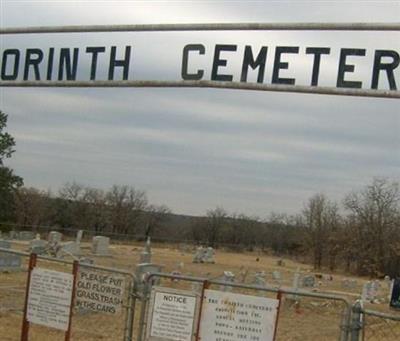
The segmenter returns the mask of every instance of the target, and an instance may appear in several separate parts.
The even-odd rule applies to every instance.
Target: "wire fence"
[[[134,290],[135,276],[128,271],[81,263],[78,267],[78,277],[74,311],[72,315],[72,328],[71,339],[79,341],[115,340],[129,340],[132,333],[132,323],[134,318],[135,300]],[[14,266],[8,269],[2,268],[0,275],[0,330],[1,340],[19,340],[23,318],[24,306],[28,274],[28,264],[30,254],[19,251],[1,249],[0,254],[1,259],[9,258],[14,260]],[[122,297],[121,310],[114,312],[107,311],[93,311],[90,307],[77,304],[79,298],[79,280],[83,273],[95,274],[104,278],[111,276],[121,279]],[[56,340],[64,338],[64,332],[56,329],[46,327],[36,324],[30,323],[29,332],[29,340]],[[72,262],[54,258],[37,256],[36,268],[48,269],[66,273],[72,273]]]
[[[148,339],[149,312],[152,306],[151,295],[152,289],[159,287],[180,291],[185,290],[201,298],[205,289],[230,294],[239,294],[258,299],[266,298],[279,300],[275,340],[281,341],[314,340],[365,341],[391,341],[400,340],[400,315],[394,312],[390,314],[362,308],[359,303],[354,304],[345,296],[298,289],[231,282],[222,280],[176,274],[145,272],[143,277],[126,270],[82,263],[79,264],[78,279],[85,273],[94,273],[100,276],[111,276],[122,279],[123,296],[120,311],[111,314],[104,311],[94,311],[77,303],[80,288],[86,284],[84,280],[78,282],[72,321],[72,339],[80,341],[110,340],[143,341]],[[0,258],[6,259],[10,267],[0,272],[0,330],[1,340],[9,341],[18,340],[21,331],[28,274],[29,253],[1,248]],[[72,272],[72,261],[37,255],[37,267],[68,273]],[[45,327],[31,323],[29,331],[29,340],[54,340],[63,339],[64,335],[62,331]],[[196,321],[201,321],[197,315]]]
[[[362,340],[369,341],[395,341],[400,340],[400,315],[388,314],[370,310],[362,310]]]

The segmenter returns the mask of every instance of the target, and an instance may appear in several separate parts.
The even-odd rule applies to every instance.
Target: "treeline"
[[[56,196],[49,191],[43,191],[33,188],[22,187],[15,191],[13,205],[14,213],[12,222],[16,225],[9,224],[9,226],[25,227],[34,230],[38,230],[46,226],[68,232],[82,229],[97,234],[108,235],[122,239],[128,235],[140,235],[144,238],[149,235],[159,227],[160,223],[168,218],[169,208],[163,205],[158,206],[150,204],[145,193],[132,187],[115,185],[106,191],[73,183],[62,187]]]
[[[315,194],[305,203],[303,211],[294,215],[272,214],[266,219],[248,216],[242,213],[229,213],[220,207],[207,211],[205,216],[193,217],[173,214],[167,206],[159,206],[149,203],[146,193],[129,186],[112,186],[109,190],[105,191],[73,183],[65,185],[56,195],[33,188],[20,187],[15,191],[13,199],[13,212],[11,222],[20,228],[38,230],[44,226],[71,233],[81,228],[93,234],[108,235],[115,239],[131,239],[142,240],[150,235],[155,241],[185,242],[242,251],[255,249],[279,255],[287,255],[312,262],[316,269],[326,268],[333,270],[339,268],[362,275],[379,276],[387,274],[392,276],[400,274],[400,193],[399,184],[388,179],[377,178],[361,190],[349,193],[340,203],[333,202],[324,194]],[[9,229],[15,225],[7,225]]]
[[[243,215],[229,215],[224,209],[220,208],[208,211],[206,217],[199,217],[192,228],[193,240],[215,246],[226,243],[241,248],[270,250],[278,255],[287,254],[299,256],[312,262],[315,269],[327,268],[331,270],[341,268],[348,272],[376,277],[385,275],[400,276],[400,191],[398,182],[376,177],[371,184],[356,192],[350,192],[340,204],[332,201],[324,194],[316,194],[307,201],[301,213],[290,216],[273,214],[268,219],[263,221]]]

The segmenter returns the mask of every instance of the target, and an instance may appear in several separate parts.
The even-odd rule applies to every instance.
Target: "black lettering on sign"
[[[275,57],[274,66],[273,70],[272,83],[275,84],[287,84],[294,85],[295,83],[295,79],[291,78],[281,78],[279,75],[279,71],[282,69],[288,69],[290,65],[286,62],[281,62],[281,57],[283,53],[299,54],[299,47],[291,46],[278,46],[277,48],[276,46]]]
[[[114,80],[114,73],[115,67],[122,67],[123,69],[123,80],[128,80],[129,69],[131,52],[131,47],[126,45],[125,50],[125,55],[123,59],[119,60],[116,59],[116,46],[112,46],[111,49],[110,60],[109,67],[108,80]]]
[[[71,63],[71,58],[70,49],[68,48],[61,48],[60,51],[59,67],[58,74],[58,80],[63,80],[64,76],[64,70],[65,68],[66,75],[66,79],[69,80],[76,80],[76,76],[78,63],[79,53],[79,48],[74,48],[73,51],[73,57],[72,66]]]
[[[2,80],[16,80],[18,76],[19,65],[20,55],[20,51],[16,49],[6,49],[8,50],[4,50],[2,58],[1,76]],[[9,61],[9,57],[13,58],[13,62],[12,73],[8,74],[6,73],[7,71],[7,62]]]
[[[354,72],[355,66],[351,64],[346,64],[346,60],[347,56],[365,56],[367,50],[363,49],[355,49],[343,48],[340,53],[340,57],[339,64],[337,82],[337,87],[344,88],[362,88],[362,81],[346,81],[344,78],[346,72]]]
[[[330,54],[330,48],[313,47],[309,47],[307,48],[306,49],[306,54],[313,54],[314,56],[313,68],[311,80],[311,86],[316,86],[318,85],[321,56],[323,54]]]
[[[96,78],[97,62],[99,53],[104,53],[105,51],[105,47],[87,47],[86,50],[87,53],[91,53],[92,55],[91,65],[90,70],[90,80],[95,80]]]
[[[24,74],[23,79],[28,81],[29,75],[30,66],[34,66],[33,67],[35,78],[35,80],[40,80],[40,76],[39,65],[43,59],[43,54],[42,50],[38,49],[27,49],[26,52],[25,61]]]
[[[246,45],[245,49],[244,56],[243,60],[241,78],[241,82],[246,82],[247,80],[248,67],[250,66],[253,70],[259,67],[259,70],[257,80],[258,83],[262,83],[264,78],[266,60],[268,47],[264,46],[260,49],[260,51],[255,61],[253,55],[251,46]]]
[[[211,80],[218,81],[232,81],[233,77],[232,75],[220,74],[218,74],[218,68],[221,66],[226,66],[227,64],[227,60],[225,59],[221,59],[220,56],[221,51],[236,51],[237,49],[237,45],[223,45],[217,44],[215,47],[214,58],[213,62]]]
[[[190,44],[185,46],[183,50],[182,63],[181,75],[184,80],[201,80],[204,74],[204,70],[199,69],[196,73],[189,73],[188,70],[188,66],[189,52],[192,51],[197,51],[200,55],[204,55],[205,53],[205,49],[204,45],[200,44]]]
[[[400,58],[399,54],[395,51],[387,50],[375,50],[375,54],[372,79],[371,88],[374,89],[378,89],[379,77],[380,71],[384,70],[386,72],[390,88],[390,90],[397,90],[394,74],[394,70],[398,67],[400,62]],[[383,63],[381,59],[387,57],[392,59],[392,63]]]
[[[52,76],[52,72],[54,56],[54,48],[50,48],[49,51],[48,61],[47,66],[47,75],[46,79],[49,80],[51,80]]]

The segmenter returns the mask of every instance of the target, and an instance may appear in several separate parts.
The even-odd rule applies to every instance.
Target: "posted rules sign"
[[[66,273],[40,268],[34,268],[31,273],[27,309],[27,320],[33,323],[66,331],[68,328],[71,303],[73,283],[73,275]]]
[[[177,290],[165,288],[155,288],[152,292],[149,319],[148,336],[147,340],[158,340],[189,341],[193,340],[194,324],[197,306],[197,295],[191,292],[182,290]]]
[[[273,341],[279,300],[233,293],[214,291],[216,290],[205,290],[200,325],[200,339],[206,341],[216,341],[220,340],[239,341],[247,340],[252,341]]]
[[[115,314],[119,312],[121,308],[123,300],[125,284],[125,278],[122,276],[113,275],[80,269],[77,283],[76,296],[76,307],[82,308],[88,310],[107,313],[111,314]]]

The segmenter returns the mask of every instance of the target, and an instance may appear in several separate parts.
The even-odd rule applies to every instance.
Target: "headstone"
[[[357,285],[357,281],[354,279],[349,279],[345,278],[347,279],[343,279],[341,283],[342,283],[342,287],[346,289],[355,289]]]
[[[240,270],[239,277],[240,275],[240,281],[241,283],[245,283],[249,272],[249,268],[247,267],[242,266]]]
[[[57,231],[51,231],[50,233],[49,231],[48,239],[49,243],[59,243],[63,240],[62,239],[63,234]]]
[[[83,230],[78,230],[76,238],[76,243],[79,245],[81,242],[81,240],[83,236]]]
[[[235,274],[229,271],[224,271],[223,273],[223,277],[222,275],[221,280],[225,282],[232,283],[235,281]],[[232,287],[228,285],[221,285],[220,288],[221,291],[231,291],[232,289]]]
[[[1,248],[10,249],[11,247],[11,243],[9,241],[5,240],[0,240],[0,246]]]
[[[9,233],[9,239],[18,239],[18,232],[14,230],[11,230]]]
[[[99,256],[109,256],[110,254],[108,247],[109,249],[109,240],[111,240],[107,237],[101,236],[94,236],[92,240],[92,253]]]
[[[259,271],[261,272],[256,272],[254,276],[254,281],[253,283],[258,286],[265,286],[266,284],[266,275],[265,271]]]
[[[298,268],[295,273],[293,278],[293,282],[292,287],[293,285],[293,290],[297,292],[299,288],[300,280],[300,273]],[[293,300],[297,301],[299,296],[295,294],[293,295],[289,295],[288,298]]]
[[[372,302],[376,299],[377,295],[377,287],[375,283],[371,281],[367,281],[363,286],[361,297],[363,301]]]
[[[387,289],[390,289],[391,288],[391,284],[392,280],[391,280],[390,276],[386,275],[384,278],[384,282]]]
[[[4,252],[0,252],[0,272],[16,271],[21,270],[22,261],[21,256],[14,254]]]
[[[137,288],[139,292],[143,292],[145,285],[147,277],[150,273],[158,273],[162,272],[163,266],[155,264],[148,263],[144,263],[142,264],[138,264],[135,272],[138,283],[137,284]],[[160,281],[161,280],[157,277],[150,280],[152,286],[153,285],[158,285]]]
[[[316,279],[315,281],[315,276],[311,275],[309,276],[307,276],[303,277],[302,282],[302,286],[305,287],[314,287],[315,285]]]
[[[205,252],[204,254],[203,263],[210,263],[214,264],[215,263],[214,258],[215,251],[214,250],[212,247],[208,247]]]
[[[81,253],[80,245],[78,244],[74,241],[63,243],[57,255],[58,258],[60,258],[65,254],[67,254],[74,257],[77,256],[79,256]]]
[[[29,241],[33,239],[34,239],[35,235],[32,231],[20,231],[18,234],[18,239],[21,240],[25,241]]]
[[[140,256],[140,264],[150,264],[151,262],[151,258],[152,254],[151,249],[151,241],[149,236],[146,242],[145,247],[141,253]]]
[[[196,251],[193,258],[193,263],[202,263],[203,261],[204,254],[205,250],[202,246],[199,246],[196,250]]]
[[[47,248],[47,243],[45,240],[41,240],[40,238],[40,234],[37,234],[35,239],[31,240],[30,243],[29,250],[31,253],[40,254],[38,255],[45,253]]]
[[[281,281],[282,279],[281,273],[278,271],[273,271],[272,274],[272,278],[276,281]]]

